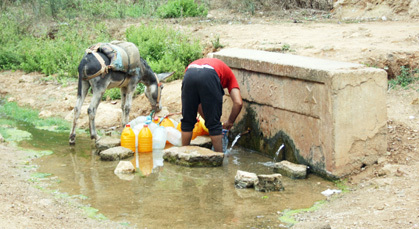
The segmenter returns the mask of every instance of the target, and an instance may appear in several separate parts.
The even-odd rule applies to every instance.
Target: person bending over
[[[182,137],[182,146],[190,145],[193,129],[196,122],[197,112],[204,118],[206,127],[208,128],[210,136],[215,152],[223,152],[222,141],[222,129],[230,130],[242,108],[243,104],[239,86],[236,78],[231,69],[225,63],[218,59],[214,58],[204,58],[196,60],[189,64],[185,71],[184,78],[182,82],[181,96],[182,102],[182,117],[181,123]],[[224,88],[228,89],[233,105],[228,120],[222,124],[221,120],[223,102]]]

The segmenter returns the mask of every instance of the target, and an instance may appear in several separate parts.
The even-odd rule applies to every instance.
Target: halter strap
[[[161,84],[156,74],[154,72],[155,79],[156,77],[157,85],[157,91],[158,95],[157,96],[156,103],[158,104],[160,103],[161,95],[161,88],[162,82]]]

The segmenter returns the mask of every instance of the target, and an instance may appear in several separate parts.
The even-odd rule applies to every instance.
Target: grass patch
[[[99,211],[98,209],[88,206],[82,206],[81,208],[88,217],[93,219],[102,220],[107,220],[107,216],[106,218],[102,213],[98,213]]]
[[[43,119],[39,117],[39,111],[28,108],[24,108],[20,107],[14,102],[6,102],[0,106],[0,113],[1,113],[14,120],[33,124],[35,127],[39,128],[55,126],[55,130],[64,131],[68,131],[70,128],[70,123],[60,118],[54,117]]]
[[[161,18],[169,18],[190,17],[203,17],[207,16],[208,12],[208,8],[203,5],[199,5],[193,0],[170,0],[165,4],[160,6],[157,10],[157,15]]]
[[[290,226],[292,226],[298,223],[294,218],[294,215],[303,213],[308,212],[312,212],[317,210],[321,207],[327,202],[323,200],[324,201],[319,201],[315,203],[312,207],[304,209],[300,209],[290,210],[289,209],[285,210],[282,212],[282,216],[280,217],[279,218],[280,221],[289,225]]]
[[[388,84],[389,90],[397,87],[398,86],[399,86],[404,89],[405,89],[411,84],[419,80],[419,76],[415,76],[419,74],[419,69],[417,68],[413,70],[406,66],[401,66],[400,71],[401,69],[401,73],[394,79],[389,80]]]

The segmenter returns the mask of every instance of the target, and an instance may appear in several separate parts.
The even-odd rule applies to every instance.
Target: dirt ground
[[[286,51],[287,53],[342,61],[368,64],[372,66],[386,68],[390,75],[397,75],[399,70],[397,66],[408,64],[413,67],[418,66],[419,50],[419,22],[414,20],[395,21],[387,20],[378,20],[367,22],[346,23],[338,20],[305,20],[267,16],[260,12],[255,16],[239,14],[226,10],[211,11],[208,20],[195,21],[183,20],[168,20],[167,23],[200,39],[207,46],[207,52],[213,51],[211,44],[218,38],[224,48],[238,48],[259,49],[271,51]],[[389,90],[387,95],[388,119],[388,147],[386,155],[379,159],[377,163],[347,177],[351,192],[331,197],[327,204],[314,212],[300,214],[296,218],[300,223],[294,227],[307,228],[319,227],[344,228],[419,228],[419,152],[419,82],[407,89]],[[116,228],[122,226],[110,221],[99,221],[88,218],[82,211],[76,200],[63,199],[42,191],[29,181],[29,176],[36,168],[23,166],[31,161],[25,154],[6,142],[0,144],[0,228],[42,228],[46,226],[57,228]],[[16,101],[20,105],[27,105],[41,111],[40,116],[47,117],[54,115],[71,120],[72,116],[71,112],[76,101],[76,82],[61,85],[45,79],[42,74],[4,71],[0,73],[0,96],[7,96],[9,101]],[[100,104],[96,123],[99,129],[107,129],[120,125],[120,101],[105,101]],[[163,114],[180,111],[180,80],[165,84],[163,92]],[[146,114],[150,107],[144,96],[139,96],[134,99],[131,117]],[[85,102],[79,127],[87,128],[87,109],[89,98]],[[126,24],[113,25],[115,32],[122,32]]]

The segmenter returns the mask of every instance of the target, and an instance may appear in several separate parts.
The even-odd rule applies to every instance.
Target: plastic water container
[[[152,152],[152,134],[147,124],[145,124],[143,128],[140,131],[138,135],[138,151],[139,153]]]
[[[161,121],[160,126],[167,127],[175,127],[172,121],[167,117],[165,118]]]
[[[195,124],[192,135],[192,140],[196,138],[197,136],[201,136],[203,131],[202,127],[199,120],[197,120],[197,122]]]
[[[207,127],[205,125],[205,121],[200,115],[199,118],[199,122],[202,128],[202,132],[201,135],[209,135],[209,131]]]
[[[173,127],[166,127],[167,133],[167,141],[169,141],[172,145],[176,146],[180,146],[182,145],[181,132],[176,129]]]
[[[152,148],[153,150],[158,149],[164,149],[166,144],[167,138],[167,132],[165,127],[159,126],[154,131],[152,135]]]
[[[228,144],[229,142],[227,132],[228,134],[228,130],[227,129],[223,129],[222,132],[223,135],[222,140],[223,152],[226,153],[227,151]]]
[[[179,122],[174,119],[170,118],[169,118],[172,122],[175,128],[176,127],[177,127]]]
[[[222,141],[223,153],[227,154],[228,153],[227,149],[228,151],[228,144],[229,142],[227,132],[228,134],[228,130],[227,129],[223,129],[222,132]],[[214,150],[214,147],[212,146],[211,150]]]
[[[121,146],[129,149],[135,152],[135,134],[133,130],[130,125],[131,124],[127,124],[123,130],[121,134]]]
[[[181,132],[181,123],[180,121],[177,125],[176,129]]]
[[[149,122],[151,123],[148,123],[148,126],[150,130],[152,133],[153,134],[155,130],[159,127],[159,125],[153,122]]]
[[[132,128],[136,126],[141,123],[145,123],[147,120],[149,116],[140,116],[130,121],[128,124],[130,124]]]
[[[154,123],[158,124],[160,122],[160,118],[157,116],[156,115],[152,121]]]

